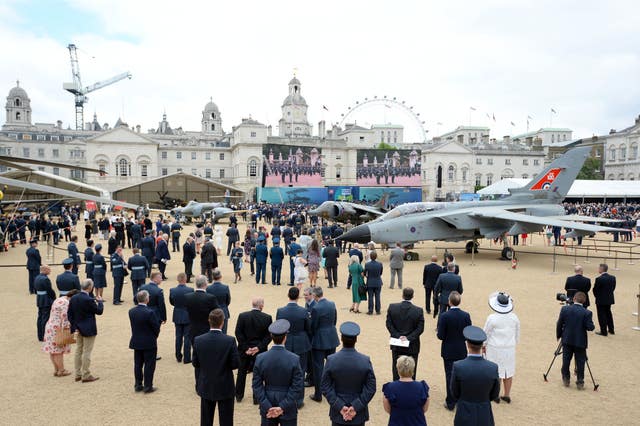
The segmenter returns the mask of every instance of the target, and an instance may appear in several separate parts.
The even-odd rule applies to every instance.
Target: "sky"
[[[418,142],[421,137],[415,117],[399,107],[386,108],[381,104],[355,108],[368,98],[397,98],[416,114],[430,137],[463,125],[488,125],[494,138],[526,132],[528,116],[530,130],[548,126],[572,128],[576,139],[630,126],[640,112],[640,3],[630,0],[595,1],[589,0],[369,1],[252,1],[0,0],[0,46],[3,58],[0,70],[0,93],[8,93],[18,78],[32,100],[33,122],[54,122],[59,119],[66,125],[74,125],[73,95],[62,90],[62,83],[72,81],[67,44],[77,44],[83,86],[129,70],[134,77],[92,93],[85,107],[86,122],[96,112],[100,122],[114,124],[118,117],[145,130],[157,127],[165,111],[172,127],[199,131],[202,109],[211,97],[221,110],[224,130],[228,132],[244,118],[250,117],[277,128],[281,105],[288,92],[287,84],[295,72],[302,83],[302,93],[309,105],[308,117],[316,133],[318,120],[356,122],[362,125],[389,122],[405,125],[405,140]]]

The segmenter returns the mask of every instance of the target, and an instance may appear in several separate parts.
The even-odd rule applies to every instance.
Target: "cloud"
[[[90,94],[84,119],[97,110],[100,121],[114,123],[118,116],[145,129],[156,126],[165,108],[172,126],[193,130],[200,129],[201,110],[211,96],[221,109],[224,128],[228,131],[244,117],[250,116],[275,126],[293,69],[297,67],[312,124],[320,119],[337,122],[348,106],[373,95],[397,96],[415,107],[433,135],[439,122],[441,132],[468,122],[471,104],[479,110],[471,116],[474,124],[491,125],[493,137],[525,131],[527,114],[533,117],[531,129],[548,125],[551,106],[557,110],[553,125],[573,128],[576,138],[628,126],[638,113],[640,62],[639,6],[634,2],[549,1],[421,2],[356,1],[311,3],[291,1],[188,2],[101,0],[71,0],[51,7],[62,8],[54,14],[68,20],[41,21],[42,28],[67,25],[67,32],[44,31],[16,24],[25,12],[13,3],[4,4],[0,27],[4,58],[11,58],[0,71],[7,92],[18,76],[31,96],[35,121],[73,121],[73,97],[60,88],[71,76],[66,44],[72,41],[80,47],[80,66],[85,86],[129,69],[134,78]],[[351,117],[361,123],[384,120],[385,111],[369,109]],[[407,126],[406,135],[415,135],[411,120],[397,112],[386,116]],[[89,15],[94,29],[73,21]],[[488,122],[484,112],[495,113],[498,122]],[[329,106],[330,112],[322,112],[322,105]]]

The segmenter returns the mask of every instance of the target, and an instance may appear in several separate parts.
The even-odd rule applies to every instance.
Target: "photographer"
[[[584,370],[586,359],[586,349],[588,345],[587,331],[591,331],[595,329],[592,319],[592,312],[586,309],[583,305],[586,300],[586,294],[580,291],[573,294],[573,304],[563,306],[561,310],[557,323],[556,332],[557,339],[562,339],[562,347],[563,361],[561,370],[563,382],[566,387],[570,387],[570,373],[569,366],[572,358],[575,354],[575,362],[577,373],[577,378],[576,385],[579,390],[584,389]]]

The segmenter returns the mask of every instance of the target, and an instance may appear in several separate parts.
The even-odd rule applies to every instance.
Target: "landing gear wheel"
[[[510,247],[504,247],[501,253],[502,258],[508,260],[512,260],[514,256],[514,250]]]
[[[478,242],[470,241],[466,243],[465,248],[465,253],[470,254],[471,254],[473,248],[475,254],[479,253],[478,252],[478,248],[479,244]]]

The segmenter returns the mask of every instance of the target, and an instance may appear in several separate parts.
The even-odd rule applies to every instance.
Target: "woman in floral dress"
[[[58,297],[53,303],[51,310],[50,317],[45,327],[45,332],[43,346],[43,351],[50,354],[50,358],[54,368],[54,376],[58,377],[67,376],[72,373],[64,369],[64,355],[70,353],[70,345],[60,346],[55,345],[55,337],[57,331],[70,326],[67,316],[69,302],[72,296],[78,293],[78,290],[70,290],[65,296]]]
[[[317,280],[318,272],[320,268],[320,260],[321,262],[319,245],[317,240],[313,239],[311,243],[307,252],[307,256],[308,268],[310,284],[313,288],[316,284]]]

